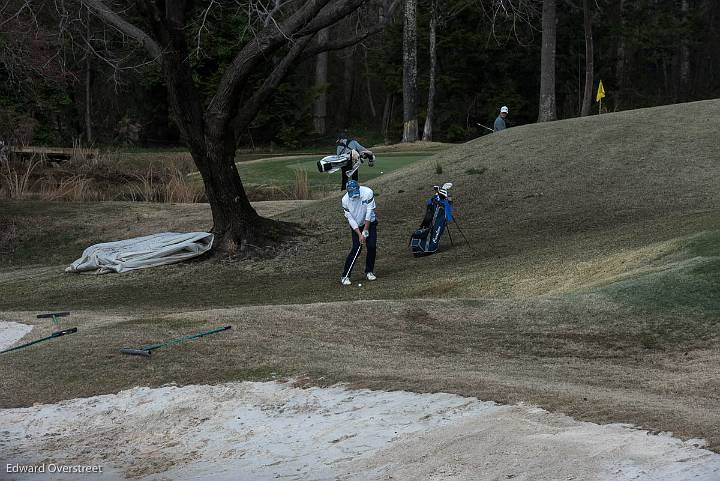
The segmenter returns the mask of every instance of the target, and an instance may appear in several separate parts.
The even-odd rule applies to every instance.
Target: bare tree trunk
[[[327,92],[328,56],[328,52],[321,52],[316,56],[315,75],[315,89],[319,92],[317,97],[314,102],[313,109],[313,113],[314,129],[315,133],[323,135],[327,132],[326,120],[327,114]],[[325,28],[318,32],[318,43],[326,43],[329,39],[329,29]]]
[[[202,176],[207,197],[212,211],[213,223],[212,233],[215,235],[214,250],[233,255],[252,247],[261,248],[265,246],[255,244],[263,241],[267,236],[266,229],[271,222],[265,223],[250,204],[235,164],[235,137],[210,123],[207,128],[204,152],[192,152],[193,158]]]
[[[437,0],[432,0],[431,5],[430,34],[429,44],[430,62],[429,82],[427,108],[427,114],[424,127],[422,141],[432,141],[433,129],[434,101],[436,90],[436,77],[437,55],[436,40],[437,18]]]
[[[365,50],[364,55],[364,63],[366,78],[366,85],[369,105],[372,117],[374,120],[377,116],[377,114],[374,102],[374,97],[373,97],[371,81],[370,73],[367,54],[367,50]]]
[[[349,47],[345,53],[344,64],[343,87],[343,99],[342,108],[343,110],[340,115],[342,127],[347,128],[352,120],[351,118],[352,104],[354,89],[354,81],[355,77],[354,72],[354,55],[355,47]]]
[[[402,142],[409,143],[417,141],[418,137],[417,102],[417,0],[404,0],[404,7],[403,52],[403,135]]]
[[[625,86],[625,62],[626,57],[625,36],[624,31],[625,27],[624,12],[623,12],[625,0],[620,0],[619,7],[619,38],[617,51],[616,76],[616,92],[614,96],[614,110],[619,110],[622,96]]]
[[[389,126],[390,126],[393,109],[394,99],[394,94],[389,92],[386,96],[383,115],[382,132],[385,143],[390,143],[391,140],[389,136]]]
[[[556,108],[556,91],[555,87],[557,22],[556,7],[556,0],[543,0],[542,26],[541,75],[539,111],[538,122],[552,121],[557,119]]]
[[[679,87],[679,100],[684,102],[689,100],[690,58],[689,38],[688,40],[689,31],[686,29],[683,33],[680,50],[680,64]],[[689,0],[682,0],[681,9],[683,24],[687,27],[689,12]]]
[[[386,93],[385,98],[381,130],[385,144],[389,144],[391,140],[389,137],[389,128],[391,120],[394,100],[394,93],[388,91],[388,87],[386,83],[385,88]],[[379,20],[381,24],[387,22],[386,15],[390,7],[390,0],[383,0],[379,15]],[[384,43],[385,39],[385,32],[383,32],[381,38],[381,42]],[[391,22],[392,18],[390,18]]]
[[[86,142],[89,146],[93,141],[92,131],[91,106],[91,59],[89,53],[86,57],[85,80],[85,130]]]
[[[88,145],[92,144],[93,140],[92,136],[91,105],[91,60],[89,52],[85,57],[86,62],[85,83],[85,127],[86,141]],[[88,20],[86,26],[86,34],[88,39],[91,38],[90,22],[89,19],[90,12],[88,10]]]
[[[581,116],[586,116],[590,115],[593,96],[593,86],[594,54],[592,30],[592,12],[589,0],[583,0],[584,21],[586,53],[585,58],[585,84]]]

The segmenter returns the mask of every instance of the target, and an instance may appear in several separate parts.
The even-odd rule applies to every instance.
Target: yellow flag
[[[598,89],[597,93],[596,102],[600,102],[605,96],[605,92],[603,84],[601,79]]]

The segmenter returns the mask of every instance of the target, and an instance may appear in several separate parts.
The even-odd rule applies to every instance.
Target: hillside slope
[[[381,267],[401,263],[403,268],[390,267],[391,271],[406,271],[406,276],[419,276],[433,268],[435,277],[451,277],[456,286],[437,290],[441,294],[498,296],[514,292],[536,294],[561,291],[596,283],[684,249],[686,236],[720,228],[720,164],[717,157],[717,133],[720,129],[720,101],[714,100],[517,127],[464,144],[369,184],[377,192],[382,245]],[[455,249],[448,249],[449,239],[446,235],[440,254],[427,259],[409,260],[406,245],[409,234],[419,224],[432,184],[453,181],[453,194],[460,227],[472,240],[472,250],[456,245],[463,243],[455,227]],[[303,212],[323,226],[332,225],[323,235],[328,250],[344,247],[346,237],[337,198],[307,207]],[[569,278],[568,267],[604,271],[584,274],[576,279]],[[485,282],[472,272],[480,270],[492,272]],[[558,283],[543,283],[544,276],[562,276]],[[422,290],[405,289],[408,296],[422,294]]]
[[[563,294],[606,285],[610,282],[661,268],[666,259],[678,263],[689,256],[688,240],[705,231],[711,239],[720,226],[720,163],[716,160],[717,134],[720,129],[720,100],[632,111],[514,128],[455,147],[368,184],[377,191],[380,242],[377,270],[382,282],[367,287],[363,295],[369,298],[442,297],[496,297]],[[281,218],[306,225],[309,236],[287,247],[273,260],[211,265],[195,264],[165,268],[161,274],[168,283],[157,283],[155,270],[114,277],[65,276],[57,267],[41,269],[39,277],[3,275],[0,282],[7,295],[0,300],[0,309],[30,307],[25,292],[38,292],[48,307],[73,299],[81,306],[91,307],[101,301],[110,306],[158,305],[203,306],[342,300],[349,294],[336,286],[350,236],[336,196],[283,214]],[[82,239],[102,241],[127,236],[120,227],[125,224],[122,205],[42,205],[35,209],[29,203],[5,205],[3,217],[19,229],[15,242],[34,246],[43,228],[50,232],[62,231],[55,242],[75,244],[78,256],[83,248],[72,240],[72,225],[83,231]],[[432,184],[452,181],[459,226],[472,243],[472,249],[465,246],[456,226],[451,226],[455,247],[445,235],[439,254],[418,260],[411,257],[407,247],[408,237],[420,222]],[[174,282],[195,287],[196,296],[191,300],[166,288]],[[164,228],[190,228],[186,219],[169,217]],[[104,227],[96,233],[87,221],[97,209]],[[112,232],[113,209],[117,209],[118,232]],[[209,219],[198,223],[196,230],[209,228]],[[42,209],[41,227],[33,217]],[[157,208],[134,204],[131,210]],[[29,234],[21,231],[25,225],[34,227]],[[699,260],[713,264],[714,255]],[[678,128],[693,119],[687,129]],[[709,267],[710,282],[715,271]]]
[[[0,236],[11,234],[22,249],[13,252],[0,248],[0,318],[39,326],[28,338],[41,337],[37,312],[70,310],[81,335],[0,356],[0,408],[109,393],[139,385],[198,384],[296,375],[315,383],[349,382],[378,389],[452,392],[505,403],[526,402],[595,422],[628,422],[689,437],[705,437],[713,449],[720,450],[720,322],[720,165],[714,161],[720,124],[719,100],[514,128],[457,147],[370,184],[378,193],[380,240],[376,282],[343,288],[338,281],[349,238],[338,196],[279,215],[307,226],[307,233],[272,259],[236,262],[195,262],[119,275],[65,275],[61,269],[88,243],[168,229],[207,229],[211,223],[202,205],[2,203]],[[452,180],[460,225],[474,247],[463,246],[456,230],[454,248],[445,237],[439,254],[416,260],[407,251],[408,234],[418,225],[432,184]],[[234,325],[225,335],[166,349],[148,365],[118,353],[118,347],[143,345],[214,327],[222,322]],[[674,128],[689,117],[696,121],[687,132]]]

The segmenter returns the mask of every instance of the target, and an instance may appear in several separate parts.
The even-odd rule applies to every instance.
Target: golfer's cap
[[[346,187],[348,194],[350,198],[355,198],[360,196],[360,187],[357,181],[353,180],[351,180],[347,182]]]
[[[508,113],[509,111],[507,106],[502,106],[500,110],[501,113]]]
[[[446,189],[439,189],[439,191],[438,191],[441,196],[446,197],[448,193]]]

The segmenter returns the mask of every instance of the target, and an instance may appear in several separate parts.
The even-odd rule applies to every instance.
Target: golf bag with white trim
[[[326,156],[317,162],[318,172],[331,174],[342,169],[343,177],[342,187],[344,190],[346,181],[351,178],[358,181],[357,171],[363,163],[367,162],[370,167],[374,167],[375,155],[368,151],[360,152],[353,150],[343,154]]]
[[[420,227],[411,235],[410,245],[411,251],[415,257],[419,257],[434,254],[438,249],[440,240],[445,231],[447,221],[445,204],[438,202],[434,202],[427,206],[426,214]]]
[[[434,194],[426,203],[426,212],[423,220],[420,226],[412,235],[410,241],[411,251],[415,257],[430,255],[436,252],[441,238],[446,229],[447,223],[454,221],[452,200],[449,195],[449,191],[454,185],[450,182],[446,182],[441,186],[437,185],[433,186]]]
[[[342,168],[348,166],[352,166],[351,153],[346,153],[348,154],[326,156],[317,162],[317,166],[320,173],[332,173],[336,172]]]

